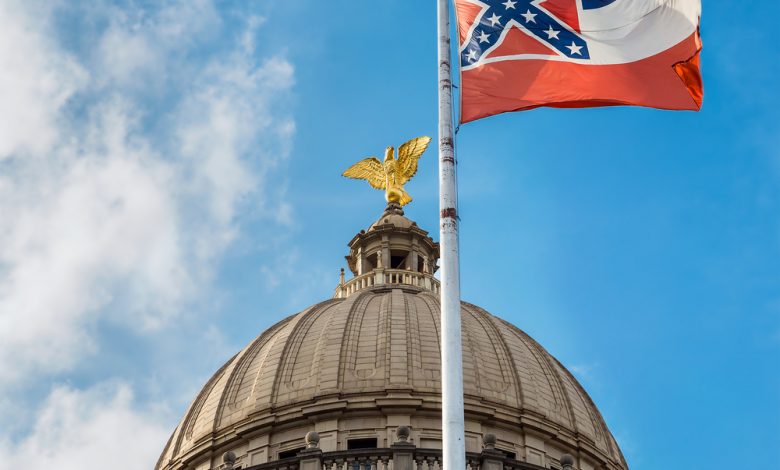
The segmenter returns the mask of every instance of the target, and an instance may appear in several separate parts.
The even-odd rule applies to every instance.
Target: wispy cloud
[[[0,390],[0,461],[13,468],[85,468],[110,461],[113,468],[149,468],[170,433],[170,416],[136,402],[129,381],[55,386],[40,406],[7,399],[34,389],[37,396],[47,395],[37,386],[64,372],[74,371],[109,342],[97,335],[109,323],[137,335],[159,331],[185,311],[197,311],[222,256],[240,233],[243,213],[267,219],[269,227],[289,221],[290,207],[284,200],[283,163],[289,153],[295,128],[289,106],[295,70],[283,56],[266,56],[254,49],[254,38],[264,23],[260,16],[250,16],[228,32],[225,19],[212,1],[200,0],[117,7],[108,3],[0,2],[0,118]],[[84,23],[75,38],[60,18],[76,18]],[[11,427],[8,420],[22,413],[29,425]],[[211,330],[206,338],[225,349],[223,337]]]
[[[55,39],[48,32],[50,25],[50,12],[41,12],[39,8],[26,7],[22,2],[0,2],[0,66],[4,71],[0,79],[0,161],[7,160],[13,155],[25,155],[29,158],[46,154],[65,138],[60,127],[61,111],[73,94],[88,83],[89,75],[75,57],[58,49]]]
[[[325,267],[308,264],[301,257],[300,249],[294,248],[277,248],[275,254],[270,258],[270,262],[260,268],[264,281],[265,288],[270,291],[275,291],[285,285],[294,285],[305,291],[319,292],[326,291],[331,288],[335,288],[338,282],[338,271],[326,269]],[[299,299],[290,298],[290,306],[301,307],[298,303]],[[307,269],[303,270],[300,267],[305,265]]]
[[[587,364],[582,363],[580,364],[572,364],[566,368],[575,375],[579,381],[591,383],[595,385],[596,379],[596,371],[599,367],[599,365],[595,363]]]
[[[294,75],[293,66],[283,57],[257,57],[253,39],[263,21],[255,15],[243,23],[242,31],[219,46],[202,47],[217,42],[217,31],[224,20],[210,1],[191,2],[164,2],[162,6],[117,8],[103,3],[92,12],[91,24],[101,24],[81,46],[70,48],[52,19],[56,14],[88,11],[78,5],[3,2],[0,6],[0,64],[5,71],[0,86],[0,243],[0,385],[24,382],[35,376],[67,370],[96,349],[93,333],[96,323],[108,319],[140,330],[160,328],[206,290],[216,263],[240,230],[240,212],[255,207],[280,207],[279,211],[256,211],[274,221],[290,211],[284,202],[270,203],[284,185],[271,176],[289,152],[295,125],[287,108]]]
[[[86,390],[79,390],[65,386],[55,387],[37,412],[33,419],[33,431],[16,443],[0,435],[0,459],[6,468],[19,468],[38,469],[57,468],[63,470],[93,468],[107,465],[116,470],[148,468],[155,462],[160,444],[165,442],[170,431],[164,423],[159,409],[139,408],[128,385],[120,382],[99,384]]]

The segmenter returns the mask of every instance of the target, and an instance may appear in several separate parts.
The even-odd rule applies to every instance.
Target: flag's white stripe
[[[590,65],[607,65],[631,63],[653,56],[671,48],[683,41],[697,30],[701,9],[700,0],[619,0],[606,7],[594,10],[580,10],[580,19],[581,35],[587,40],[590,56],[588,60],[571,58],[559,54],[553,55],[525,54],[496,57],[486,54],[478,61],[462,69],[467,70],[489,63],[511,60],[543,60],[560,61]],[[468,0],[478,4],[482,3],[475,0]]]
[[[619,0],[612,4],[617,8],[606,8],[584,12],[580,18],[582,33],[588,44],[591,57],[589,62],[597,65],[629,63],[648,58],[671,48],[683,41],[697,30],[701,8],[699,0],[669,0],[630,24],[622,20],[635,18],[624,4],[634,4],[641,0]],[[624,26],[616,27],[622,23]]]

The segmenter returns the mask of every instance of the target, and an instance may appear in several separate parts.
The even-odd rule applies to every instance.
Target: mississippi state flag
[[[701,43],[698,29],[701,7],[700,0],[455,0],[459,37],[461,112],[460,122],[464,123],[503,112],[524,110],[542,106],[561,107],[585,107],[619,105],[633,105],[676,110],[700,110],[703,93],[699,62]]]

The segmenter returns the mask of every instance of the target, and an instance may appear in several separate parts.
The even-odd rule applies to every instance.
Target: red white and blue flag
[[[699,61],[701,42],[698,30],[701,7],[700,0],[455,0],[460,39],[459,46],[461,106],[460,121],[464,123],[499,113],[530,109],[542,106],[561,107],[581,107],[631,105],[680,110],[700,110],[703,95]]]

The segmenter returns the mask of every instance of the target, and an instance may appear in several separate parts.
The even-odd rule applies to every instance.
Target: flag
[[[700,110],[703,91],[699,62],[701,43],[699,32],[700,0],[455,0],[459,41],[461,123],[505,112],[525,110],[543,106],[568,108],[621,105],[632,105],[675,110]]]

